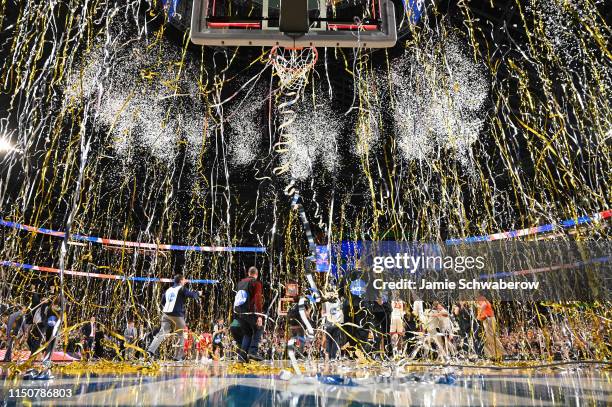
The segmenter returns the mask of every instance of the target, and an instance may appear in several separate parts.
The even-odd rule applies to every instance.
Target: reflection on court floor
[[[30,400],[35,405],[55,405],[93,406],[112,405],[174,406],[183,405],[271,406],[286,405],[290,406],[403,405],[450,406],[483,405],[489,406],[606,405],[612,404],[612,374],[603,369],[571,367],[540,370],[516,370],[498,371],[480,368],[399,369],[394,365],[377,366],[363,365],[348,361],[328,365],[321,363],[310,363],[303,366],[304,376],[289,374],[289,367],[285,362],[263,363],[254,368],[247,369],[229,362],[217,362],[205,365],[187,365],[165,364],[157,374],[88,374],[74,375],[56,373],[54,378],[47,381],[3,380],[1,391],[4,405],[18,405]],[[39,396],[28,397],[27,389],[43,389],[63,389],[62,394],[72,396],[59,399]],[[451,376],[452,380],[439,379]],[[18,395],[14,389],[22,389]]]

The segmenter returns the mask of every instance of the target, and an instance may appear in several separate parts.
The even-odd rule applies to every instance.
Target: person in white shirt
[[[134,345],[137,339],[138,339],[138,335],[137,330],[132,319],[130,319],[126,328],[123,333],[125,344]],[[131,359],[133,355],[134,351],[133,349],[126,346],[125,349],[125,359]]]
[[[184,344],[185,340],[183,332],[186,326],[184,315],[184,303],[187,298],[191,298],[198,299],[202,292],[188,290],[185,286],[188,280],[181,274],[177,274],[174,278],[174,285],[166,290],[162,298],[161,305],[162,305],[161,328],[147,349],[149,356],[154,356],[158,348],[166,337],[175,332],[179,338],[179,346],[176,351],[175,358],[176,361],[182,361],[184,356]]]
[[[419,300],[417,300],[413,302],[412,311],[413,314],[417,319],[421,324],[423,321],[424,309],[423,305],[423,301]]]
[[[390,332],[394,355],[399,354],[403,345],[402,341],[405,331],[404,322],[403,318],[406,313],[405,310],[405,303],[400,299],[396,299],[391,302],[392,309],[391,316]]]
[[[432,305],[432,309],[426,313],[427,316],[426,331],[437,345],[438,356],[442,358],[448,356],[453,350],[450,340],[453,332],[452,325],[449,312],[446,309],[440,302],[434,301]]]
[[[224,318],[219,318],[214,326],[213,330],[212,341],[212,352],[215,359],[218,360],[224,356],[224,338],[227,331],[224,322]]]
[[[342,302],[337,298],[336,298],[329,301],[325,302],[322,311],[322,315],[324,319],[324,323],[325,331],[327,334],[325,338],[325,347],[326,355],[329,359],[334,360],[340,356],[340,349],[343,344],[343,333],[341,327],[344,321],[344,317],[342,307]]]
[[[89,356],[93,355],[95,350],[97,329],[97,325],[95,316],[91,316],[90,321],[83,326],[82,331],[83,335],[85,339],[85,351]]]

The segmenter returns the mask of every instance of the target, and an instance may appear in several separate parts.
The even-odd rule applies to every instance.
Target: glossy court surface
[[[612,405],[612,371],[604,366],[567,366],[555,368],[510,370],[494,370],[483,368],[431,368],[364,365],[351,360],[332,364],[314,363],[301,365],[305,373],[302,377],[289,374],[289,365],[285,362],[268,363],[264,362],[247,366],[230,362],[213,362],[206,364],[174,364],[162,363],[159,371],[152,373],[64,373],[55,369],[51,380],[2,379],[3,405],[38,405],[109,406],[113,405],[168,406],[188,405],[209,406],[328,406],[395,405],[456,406],[478,405],[489,406]],[[52,399],[42,397],[26,398],[10,397],[11,389],[24,389],[71,389],[72,397]]]

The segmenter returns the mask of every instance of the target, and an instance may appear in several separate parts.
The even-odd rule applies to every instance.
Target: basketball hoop
[[[308,74],[315,65],[318,58],[318,53],[316,47],[290,48],[276,46],[271,49],[269,60],[279,78],[282,89],[292,91],[298,91],[302,89],[307,82]]]
[[[279,120],[277,129],[279,133],[279,140],[273,147],[275,152],[280,154],[286,153],[295,140],[295,136],[292,131],[291,124],[295,121],[296,113],[294,106],[304,94],[304,89],[307,83],[309,74],[317,62],[318,53],[315,47],[291,48],[292,47],[274,46],[270,52],[269,61],[278,77],[280,84],[279,90],[280,96],[277,102],[277,109]],[[274,175],[280,175],[289,171],[290,165],[285,163],[273,169]]]

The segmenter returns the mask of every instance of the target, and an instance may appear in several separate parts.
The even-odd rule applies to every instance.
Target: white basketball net
[[[278,77],[280,84],[280,97],[276,106],[279,118],[279,123],[277,129],[279,133],[279,140],[274,146],[274,150],[280,154],[286,153],[295,143],[295,137],[291,125],[294,121],[297,115],[297,111],[294,106],[302,96],[304,88],[308,81],[308,75],[316,63],[318,55],[316,48],[312,47],[308,47],[300,49],[289,49],[282,47],[275,47],[270,51],[269,61]],[[289,162],[275,168],[273,172],[278,175],[288,172],[290,168]]]
[[[308,79],[308,75],[310,71],[316,63],[318,57],[318,53],[315,47],[307,47],[299,49],[290,49],[282,47],[274,47],[270,53],[270,62],[279,78],[281,88],[286,91],[299,91],[304,87]]]

